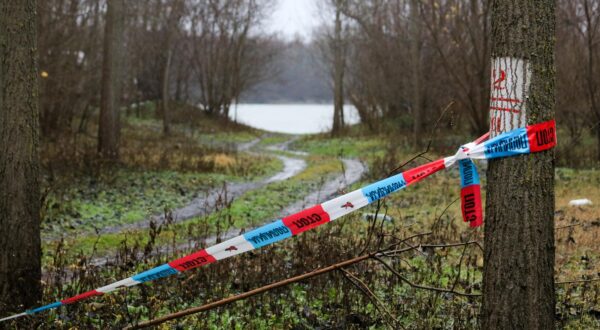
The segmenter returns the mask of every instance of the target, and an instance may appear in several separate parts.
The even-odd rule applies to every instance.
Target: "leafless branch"
[[[585,283],[596,282],[600,281],[600,278],[595,278],[593,279],[581,280],[563,281],[555,282],[556,285],[570,284]]]
[[[384,303],[375,295],[363,281],[351,273],[341,268],[338,271],[342,272],[346,279],[366,295],[374,304],[381,314],[385,315],[391,319],[393,323],[388,322],[387,318],[383,317],[391,328],[396,328],[394,324],[402,326],[398,322],[397,318],[386,308]]]
[[[580,226],[583,224],[579,223],[575,223],[577,224],[573,224],[561,226],[555,228],[555,230],[557,230],[573,227]]]
[[[458,295],[468,297],[480,297],[482,294],[473,294],[456,291],[442,288],[431,287],[413,283],[383,260],[377,256],[371,257],[376,260],[382,264],[386,268],[400,279],[409,285],[414,288],[440,292]]]
[[[452,100],[446,106],[436,121],[431,132],[426,148],[422,151],[405,162],[401,165],[395,168],[389,172],[387,176],[390,176],[397,173],[397,171],[401,169],[412,162],[418,158],[423,158],[424,155],[428,153],[431,147],[436,132],[439,124],[441,120],[450,109],[454,106],[455,102],[456,101]],[[424,158],[428,160],[430,159]]]

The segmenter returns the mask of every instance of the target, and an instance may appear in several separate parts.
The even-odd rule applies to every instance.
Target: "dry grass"
[[[556,247],[556,262],[557,276],[562,280],[579,279],[583,276],[600,277],[600,263],[598,259],[600,255],[600,174],[598,170],[578,170],[558,169],[556,177]],[[580,207],[568,206],[569,200],[587,198],[594,204]]]
[[[219,170],[227,170],[233,168],[238,164],[237,159],[229,155],[222,153],[217,153],[215,154],[207,155],[202,158],[203,162],[211,164],[215,168]]]

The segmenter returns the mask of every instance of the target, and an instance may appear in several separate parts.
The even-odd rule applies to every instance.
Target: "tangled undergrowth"
[[[371,258],[361,263],[206,312],[167,323],[159,328],[254,329],[478,329],[483,260],[482,229],[469,229],[460,219],[458,176],[457,171],[447,171],[387,198],[381,203],[294,238],[184,273],[9,323],[7,327],[30,328],[118,328],[223,298],[322,267],[393,244],[399,244],[396,250],[381,256],[382,261]],[[215,210],[212,215],[177,224],[167,214],[165,223],[156,223],[146,230],[114,236],[104,245],[91,238],[85,247],[71,245],[68,240],[49,245],[44,253],[44,303],[48,303],[116,281],[219,241],[234,230],[236,234],[260,224],[251,220],[275,215],[278,209],[292,201],[294,195],[319,188],[302,180],[291,180],[234,200],[226,199],[212,206]],[[556,255],[557,327],[568,329],[600,328],[600,282],[593,280],[600,277],[600,200],[600,172],[596,169],[575,169],[557,168],[556,173]],[[353,140],[348,138],[324,142],[318,138],[308,138],[296,142],[295,147],[310,152],[314,162],[324,167],[335,167],[335,157],[360,155],[369,166],[369,174],[352,188],[382,177],[408,157],[409,152],[403,143],[388,145],[381,142],[390,137],[371,136]],[[171,181],[191,181],[190,186],[202,183],[194,174],[177,169],[157,184],[156,199],[160,199],[160,190],[192,189],[187,186],[170,186]],[[595,204],[581,207],[570,207],[569,200],[589,197]],[[378,220],[365,220],[363,214],[382,213],[389,217]],[[118,202],[107,196],[104,208],[117,210]],[[48,208],[56,217],[68,212],[60,206]],[[309,182],[331,169],[306,175]],[[110,191],[111,181],[97,191]],[[135,175],[122,186],[136,184]],[[221,149],[213,155],[216,159],[220,153],[235,158]],[[437,148],[433,154],[445,154],[446,150]],[[124,205],[123,210],[135,210],[133,205]],[[221,173],[224,181],[231,174]]]

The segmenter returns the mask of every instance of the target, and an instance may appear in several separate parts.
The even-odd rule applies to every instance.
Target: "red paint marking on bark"
[[[500,69],[500,76],[497,80],[496,77],[496,70],[493,70],[493,79],[495,79],[493,83],[494,89],[501,90],[506,88],[500,85],[505,81],[506,77],[506,73],[504,70]]]
[[[505,98],[501,97],[491,97],[491,100],[494,101],[502,101],[514,103],[521,103],[522,101],[518,99]]]
[[[505,111],[515,113],[520,113],[520,110],[513,109],[511,108],[501,107],[491,106],[490,109],[493,110]]]

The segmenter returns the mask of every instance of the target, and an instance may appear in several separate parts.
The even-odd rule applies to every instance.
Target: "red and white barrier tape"
[[[274,243],[324,224],[359,209],[409,185],[417,182],[443,169],[449,168],[458,163],[460,168],[461,182],[461,207],[464,221],[469,223],[472,228],[483,224],[483,219],[479,177],[472,159],[491,159],[538,152],[553,148],[556,144],[556,135],[555,120],[521,128],[502,134],[484,142],[488,138],[487,134],[475,141],[462,146],[455,155],[434,161],[392,176],[318,205],[288,216],[216,245],[198,251],[128,278],[63,300],[1,319],[0,322],[74,303],[88,298],[105,294],[124,287],[128,287],[182,272]]]

